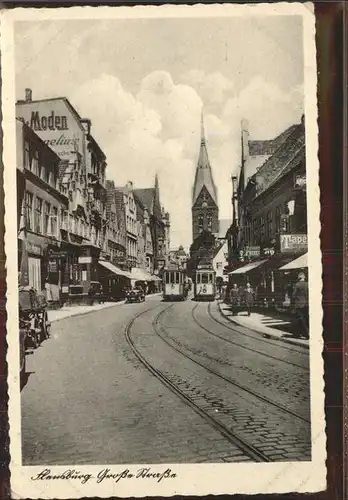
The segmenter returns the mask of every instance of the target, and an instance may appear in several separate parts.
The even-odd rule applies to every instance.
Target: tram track
[[[159,319],[169,308],[160,312],[156,317],[153,323],[153,326],[157,335],[168,345],[173,349],[194,363],[222,380],[231,384],[239,389],[263,402],[268,404],[289,415],[310,424],[310,420],[293,411],[289,408],[264,396],[241,384],[236,380],[230,377],[225,376],[212,368],[207,366],[194,358],[185,350],[181,348],[177,341],[167,334],[164,335],[159,332],[160,328],[165,331],[165,325],[158,325]],[[215,362],[218,363],[217,359]]]
[[[139,350],[135,344],[131,334],[131,330],[136,320],[150,311],[148,310],[139,313],[126,325],[125,332],[125,339],[136,357],[148,371],[173,393],[177,396],[207,423],[221,434],[226,440],[237,448],[249,458],[256,462],[271,462],[272,460],[264,453],[233,432],[226,426],[216,419],[200,406],[189,396],[174,383],[170,379],[167,375],[153,365]],[[174,306],[174,303],[158,312],[152,322],[152,326],[157,323],[162,314]]]
[[[198,326],[209,334],[226,342],[230,344],[251,352],[256,353],[265,357],[276,361],[279,363],[283,363],[287,365],[302,369],[307,372],[309,372],[309,368],[286,360],[280,359],[277,357],[254,348],[246,346],[235,341],[225,337],[211,330],[203,325],[196,317],[195,312],[200,304],[196,304],[191,311],[191,315],[194,321]],[[215,319],[210,313],[209,304],[208,307],[208,312],[209,316],[213,321],[229,330],[236,331],[220,322]],[[244,335],[240,333],[236,330],[237,334]]]

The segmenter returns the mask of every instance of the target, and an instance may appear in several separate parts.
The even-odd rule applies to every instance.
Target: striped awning
[[[306,253],[285,265],[280,268],[279,270],[285,271],[292,270],[307,268],[308,266],[308,253]]]
[[[108,270],[112,273],[116,275],[126,277],[131,280],[131,276],[129,272],[125,271],[122,270],[108,261],[99,260],[99,264]]]
[[[266,262],[267,262],[268,258],[264,260],[251,262],[244,266],[236,269],[227,274],[230,274],[228,275],[240,274],[244,274],[260,266]]]

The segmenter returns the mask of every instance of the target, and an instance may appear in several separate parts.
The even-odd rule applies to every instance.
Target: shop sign
[[[281,234],[280,237],[280,249],[282,253],[294,253],[299,252],[306,251],[308,246],[307,234]]]
[[[249,257],[259,257],[260,255],[260,246],[252,246],[248,247],[245,247],[244,254],[244,256]]]
[[[83,155],[83,138],[84,134],[82,126],[76,116],[71,112],[64,99],[36,102],[26,102],[17,106],[18,117],[22,118],[25,122],[43,141],[48,146],[63,160],[76,159],[76,151]]]
[[[49,273],[56,273],[58,272],[57,263],[54,259],[53,261],[49,261],[48,265],[48,269]]]
[[[55,251],[50,251],[49,253],[49,257],[53,259],[62,259],[66,257],[67,256],[67,252],[63,251],[53,252]]]
[[[26,248],[28,252],[34,254],[38,255],[42,255],[42,248],[38,245],[36,245],[29,241],[27,241],[26,244]]]
[[[269,256],[273,256],[275,253],[275,249],[271,247],[269,248],[264,248],[263,253],[264,255]]]
[[[81,264],[88,264],[92,263],[92,257],[90,256],[82,256],[78,257],[78,263]]]

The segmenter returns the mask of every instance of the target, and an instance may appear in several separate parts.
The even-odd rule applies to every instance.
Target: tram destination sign
[[[299,252],[306,251],[308,246],[308,241],[307,234],[282,234],[280,237],[280,248],[282,253],[295,253]]]

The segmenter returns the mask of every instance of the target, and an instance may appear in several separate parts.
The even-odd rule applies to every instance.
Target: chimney
[[[27,102],[31,102],[32,100],[32,90],[30,88],[26,88],[25,91],[25,101]]]

